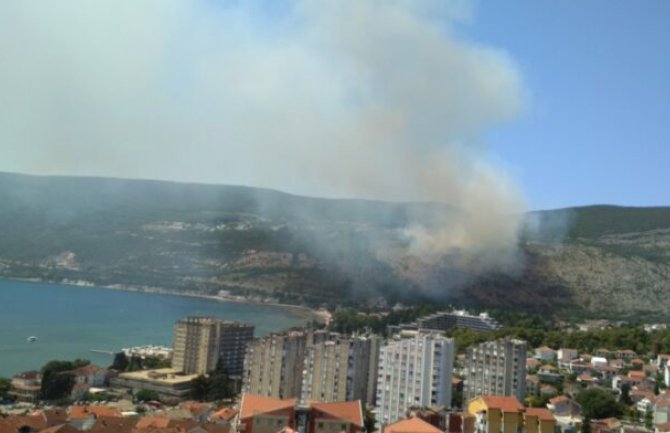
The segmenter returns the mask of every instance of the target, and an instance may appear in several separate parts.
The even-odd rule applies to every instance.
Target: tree
[[[159,395],[156,391],[144,389],[139,390],[135,395],[135,399],[138,401],[145,401],[143,402],[152,401],[156,401],[160,399]]]
[[[625,405],[629,406],[633,404],[633,402],[630,396],[630,389],[631,387],[629,383],[623,383],[621,387],[621,394],[620,399],[621,403],[625,404]]]
[[[371,433],[375,431],[376,421],[374,413],[368,408],[366,408],[364,415],[364,425],[366,432]]]
[[[580,433],[591,433],[591,419],[588,417],[584,417],[582,423],[580,431]]]
[[[67,372],[61,372],[49,370],[42,375],[41,388],[40,394],[42,399],[47,400],[52,400],[67,399],[70,395],[75,382],[74,375]]]
[[[210,375],[208,383],[208,387],[206,396],[209,401],[227,399],[234,396],[233,382],[230,378],[224,365],[219,361],[217,364],[216,368]]]
[[[124,352],[119,352],[115,354],[113,362],[111,366],[111,368],[121,372],[125,372],[129,365],[129,362],[127,357]]]
[[[69,398],[74,384],[74,375],[69,372],[78,366],[85,365],[89,361],[81,360],[76,360],[75,362],[67,361],[52,360],[42,367],[41,393],[41,398],[47,400],[56,400]]]
[[[623,407],[609,392],[599,389],[594,388],[582,391],[578,394],[575,400],[582,406],[582,412],[585,418],[596,419],[621,416],[623,412]]]
[[[206,400],[208,395],[211,384],[211,382],[209,378],[203,375],[199,375],[193,380],[192,385],[191,392],[191,396],[194,400],[201,401]]]
[[[647,410],[645,414],[645,418],[644,419],[645,425],[648,429],[652,429],[654,423],[653,422],[653,415],[652,411],[648,410]]]
[[[10,390],[11,386],[11,380],[6,378],[0,377],[0,401],[5,399],[8,398],[8,394]]]

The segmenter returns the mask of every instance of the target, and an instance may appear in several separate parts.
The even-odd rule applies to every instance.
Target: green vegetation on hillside
[[[670,208],[628,208],[612,206],[596,206],[530,213],[520,241],[519,269],[512,273],[480,273],[459,268],[446,258],[427,265],[391,254],[407,246],[406,227],[416,225],[431,227],[460,211],[447,205],[434,203],[391,203],[361,200],[330,200],[298,196],[257,188],[114,179],[24,176],[0,172],[0,278],[33,278],[55,282],[84,282],[102,286],[127,286],[216,294],[221,290],[256,299],[327,307],[358,306],[383,297],[391,304],[453,303],[473,308],[496,308],[513,311],[541,312],[547,315],[637,315],[650,312],[670,313]],[[369,319],[371,328],[386,326]]]

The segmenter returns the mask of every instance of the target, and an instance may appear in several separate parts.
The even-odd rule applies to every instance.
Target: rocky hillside
[[[548,284],[567,288],[575,303],[591,311],[615,311],[625,314],[641,312],[670,312],[670,207],[630,208],[611,206],[591,206],[539,213],[534,216],[547,221],[549,225],[558,220],[564,220],[562,237],[551,239],[551,236],[529,236],[524,245],[526,252],[538,260],[537,273]]]
[[[483,307],[491,305],[558,313],[584,310],[626,314],[670,311],[670,208],[640,209],[598,206],[530,214],[520,245],[522,264],[517,273],[474,275],[460,268],[453,257],[429,265],[404,257],[394,258],[392,252],[403,246],[402,230],[411,224],[427,225],[458,210],[438,204],[315,199],[252,188],[90,178],[38,177],[0,173],[0,276],[10,278],[33,278],[111,286],[127,286],[213,293],[220,291],[316,305],[371,301],[381,298],[409,302],[429,299]]]

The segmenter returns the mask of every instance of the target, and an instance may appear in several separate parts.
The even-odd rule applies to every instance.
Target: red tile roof
[[[296,405],[297,401],[295,398],[287,399],[280,399],[272,398],[251,394],[244,394],[240,406],[240,419],[245,419],[258,414],[268,413],[282,410],[292,408]]]
[[[345,420],[359,427],[363,427],[363,420],[361,403],[358,401],[332,402],[325,403],[317,402],[312,402],[311,407],[319,411],[340,419]]]
[[[229,421],[234,418],[234,417],[238,412],[238,411],[232,408],[228,407],[224,407],[210,416],[210,419],[217,420],[219,419]]]
[[[96,417],[102,416],[109,417],[120,417],[122,416],[120,412],[117,408],[108,407],[104,406],[71,406],[69,410],[69,420],[80,420],[89,418],[92,415]]]
[[[498,409],[504,412],[510,413],[519,412],[523,411],[523,407],[515,397],[509,396],[481,396],[481,398],[489,409]]]
[[[68,424],[62,424],[60,425],[48,428],[44,430],[41,430],[40,433],[82,433],[82,430],[80,430]]]
[[[564,402],[568,402],[570,400],[567,396],[563,395],[561,395],[550,399],[549,402],[551,404],[556,405],[554,404],[559,404]]]
[[[629,370],[628,375],[629,378],[642,379],[646,378],[646,373],[642,371],[630,371]]]
[[[414,418],[399,421],[393,424],[387,426],[383,429],[383,433],[443,433],[440,429],[417,417],[412,417]]]
[[[525,413],[526,417],[536,417],[542,421],[554,421],[555,419],[552,413],[548,409],[542,408],[526,408]]]

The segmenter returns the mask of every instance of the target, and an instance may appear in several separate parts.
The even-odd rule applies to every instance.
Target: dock
[[[101,354],[105,354],[110,356],[114,356],[117,352],[113,351],[98,349],[90,349],[90,352]]]

